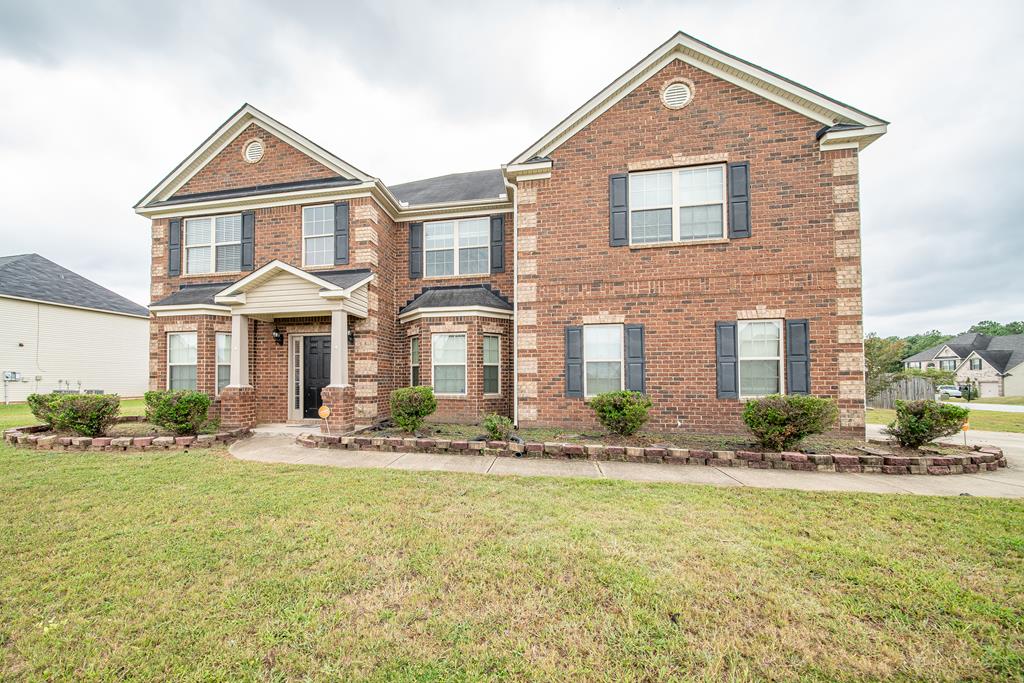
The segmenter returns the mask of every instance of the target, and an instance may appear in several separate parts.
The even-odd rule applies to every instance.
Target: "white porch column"
[[[250,386],[249,377],[249,320],[247,316],[240,314],[232,314],[231,356],[230,363],[230,379],[229,386],[238,388]]]
[[[348,385],[348,347],[347,312],[342,310],[333,310],[331,321],[331,352],[330,387],[344,387]]]

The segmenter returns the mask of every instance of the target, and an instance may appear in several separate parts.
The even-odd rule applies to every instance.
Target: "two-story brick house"
[[[211,393],[224,424],[309,420],[321,404],[329,405],[334,430],[385,418],[392,389],[413,384],[434,385],[441,419],[471,421],[490,411],[511,415],[520,425],[584,425],[593,421],[586,397],[619,387],[645,391],[654,403],[651,427],[705,432],[738,430],[743,398],[771,393],[812,393],[839,399],[842,430],[862,434],[864,402],[858,173],[858,152],[885,132],[887,123],[679,32],[516,157],[501,168],[389,186],[246,104],[140,201],[135,210],[152,220],[151,384],[155,387],[196,388]]]

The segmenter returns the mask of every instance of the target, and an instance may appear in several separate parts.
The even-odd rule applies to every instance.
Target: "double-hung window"
[[[969,366],[970,370],[982,370],[982,360],[979,358],[971,358]]]
[[[583,327],[584,396],[591,397],[603,393],[623,389],[623,325],[588,325]]]
[[[424,269],[425,277],[434,277],[488,273],[490,265],[489,248],[490,222],[488,218],[469,219],[424,223]]]
[[[197,334],[193,332],[183,332],[181,333],[168,333],[167,338],[168,387],[171,390],[195,390],[197,386]]]
[[[302,214],[303,248],[303,266],[309,266],[334,265],[334,248],[335,208],[333,204],[325,205],[304,207]]]
[[[500,337],[496,335],[484,335],[483,340],[483,393],[495,395],[500,393]]]
[[[185,219],[185,270],[187,274],[199,274],[219,272],[237,272],[241,270],[241,233],[242,221],[241,214],[199,218]]]
[[[755,397],[782,393],[782,321],[776,320],[738,321],[739,381],[739,392],[741,397]]]
[[[466,395],[466,334],[455,334],[439,333],[432,335],[431,343],[433,387],[438,394],[457,395]]]
[[[953,371],[956,369],[957,361],[950,359],[944,359],[939,361],[940,370],[947,371]]]
[[[678,242],[724,238],[726,233],[726,197],[725,164],[633,173],[629,177],[630,240],[632,244],[644,244]]]
[[[411,367],[410,378],[411,386],[420,386],[420,346],[418,337],[412,337],[410,340],[410,369]]]
[[[230,383],[231,355],[231,334],[227,333],[216,333],[216,393],[218,394]]]

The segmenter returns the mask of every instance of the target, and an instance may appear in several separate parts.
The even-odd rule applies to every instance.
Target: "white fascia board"
[[[230,198],[218,198],[153,207],[141,206],[135,210],[137,214],[154,219],[168,217],[182,217],[245,209],[264,208],[308,202],[349,199],[369,196],[373,183],[362,183],[341,188],[298,190]]]
[[[541,180],[550,178],[553,165],[550,160],[525,163],[518,163],[503,165],[502,170],[505,182],[516,183],[531,180]]]
[[[831,99],[738,58],[734,57],[683,33],[679,32],[619,77],[515,158],[511,164],[520,164],[536,156],[545,156],[559,146],[569,137],[587,125],[672,61],[677,59],[801,114],[824,125],[831,125],[844,121],[870,126],[885,125],[886,122]]]
[[[467,307],[443,307],[421,308],[415,309],[399,316],[401,322],[409,322],[423,318],[454,317],[487,317],[501,319],[512,319],[513,311],[483,306],[469,306]]]
[[[819,142],[819,147],[822,151],[853,148],[862,150],[887,132],[887,124],[879,124],[862,128],[845,130],[831,131],[822,136]]]
[[[375,274],[372,273],[364,279],[344,289],[337,288],[332,290],[319,291],[319,296],[325,299],[331,300],[336,299],[346,299],[351,298],[352,294],[358,289],[367,285],[375,279]]]
[[[2,298],[27,302],[88,311],[135,318],[144,320],[148,320],[149,316],[140,315],[129,313],[110,310],[69,304],[25,297],[16,296],[5,294],[0,294],[0,298]]]
[[[157,317],[164,317],[190,315],[216,315],[221,316],[230,315],[231,311],[229,307],[206,304],[188,304],[184,305],[174,305],[150,306],[149,310],[154,313]]]

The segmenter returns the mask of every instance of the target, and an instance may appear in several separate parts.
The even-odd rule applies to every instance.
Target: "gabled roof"
[[[677,59],[804,115],[828,127],[849,124],[821,134],[822,145],[833,137],[863,147],[884,133],[888,122],[721,50],[680,31],[627,71],[512,160],[511,164],[523,164],[535,157],[547,155],[670,62]]]
[[[965,359],[975,353],[1000,373],[1004,373],[1013,368],[1024,363],[1024,335],[991,336],[978,333],[964,333],[903,360],[904,363],[929,361],[934,359],[941,351],[947,347],[961,359]]]
[[[417,296],[412,299],[399,311],[400,315],[423,309],[480,308],[507,311],[513,310],[512,304],[488,285],[477,285],[445,286],[424,288]]]
[[[0,297],[9,297],[148,318],[149,314],[147,309],[35,253],[0,257]]]
[[[988,348],[989,342],[992,338],[978,333],[964,333],[904,359],[903,362],[920,362],[933,360],[944,348],[949,347],[952,352],[962,359],[967,357],[972,351]]]
[[[237,281],[195,284],[181,284],[179,290],[150,305],[154,307],[191,306],[212,306],[219,305],[215,299],[218,295],[231,296],[259,283],[280,272],[288,272],[320,286],[323,290],[335,292],[346,292],[354,287],[367,281],[373,276],[369,269],[338,270],[309,272],[288,265],[278,261],[273,261]]]
[[[249,104],[246,103],[230,117],[210,136],[136,204],[136,208],[150,205],[154,202],[165,201],[172,195],[252,123],[256,124],[337,173],[341,177],[362,182],[371,181],[372,177]]]
[[[389,186],[390,190],[399,201],[409,205],[416,205],[504,198],[506,190],[501,169],[487,170],[452,174]]]

